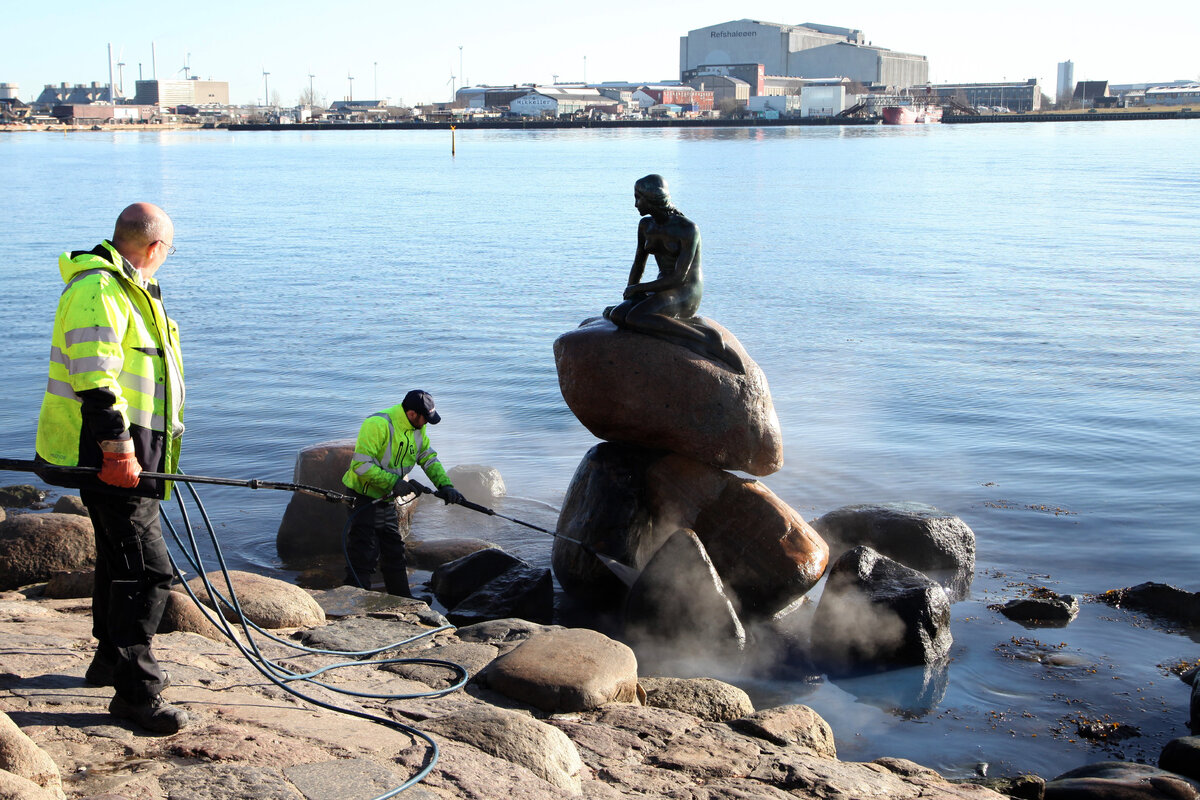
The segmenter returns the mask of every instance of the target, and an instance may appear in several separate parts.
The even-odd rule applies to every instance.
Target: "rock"
[[[321,627],[299,632],[297,636],[306,647],[337,651],[348,655],[380,650],[405,644],[415,636],[428,632],[429,628],[404,620],[384,620],[366,617],[352,617],[335,621]]]
[[[197,634],[214,641],[223,642],[227,641],[226,636],[197,606],[187,594],[179,591],[171,591],[168,595],[163,614],[156,633],[187,632]]]
[[[1100,596],[1101,600],[1116,607],[1133,609],[1191,627],[1200,627],[1200,592],[1192,593],[1170,585],[1152,582],[1148,582],[1132,587],[1109,591]]]
[[[805,748],[821,758],[836,759],[836,746],[832,730],[828,723],[810,707],[798,704],[781,706],[752,713],[728,722],[732,728],[742,733],[768,741],[779,746],[797,746]]]
[[[447,473],[452,483],[470,502],[490,507],[495,500],[506,495],[506,487],[500,472],[493,467],[475,464],[453,466]]]
[[[387,612],[407,612],[419,616],[434,613],[424,601],[416,599],[383,593],[346,585],[341,585],[327,590],[317,590],[310,592],[313,598],[322,608],[328,618],[351,617]],[[432,624],[440,625],[446,623],[442,620]]]
[[[941,707],[949,684],[949,660],[943,659],[932,663],[894,669],[889,672],[887,681],[881,681],[876,676],[836,675],[830,676],[830,682],[862,704],[873,706],[902,719],[918,719]]]
[[[581,794],[581,772],[583,765],[576,747],[562,731],[521,713],[500,708],[481,706],[425,721],[422,726],[424,730],[470,745],[488,754],[525,767],[548,782],[573,795]]]
[[[61,495],[51,509],[54,513],[75,514],[81,516],[90,516],[80,497],[75,495]]]
[[[754,713],[753,704],[745,691],[733,685],[711,678],[646,677],[639,681],[646,695],[645,704],[653,707],[674,709],[711,722],[723,722],[740,718]]]
[[[490,620],[517,617],[540,623],[548,623],[552,621],[554,610],[553,583],[550,570],[531,566],[522,562],[489,581],[453,607],[446,616],[455,624],[467,625]]]
[[[452,609],[491,580],[520,565],[529,566],[526,562],[498,548],[486,548],[447,563],[434,570],[429,585],[438,601],[448,609]]]
[[[747,374],[741,375],[680,345],[635,332],[618,330],[612,322],[598,318],[560,336],[553,345],[561,393],[577,419],[599,439],[683,454],[716,467],[765,476],[778,470],[783,464],[782,437],[765,376],[730,333],[708,319],[743,360]]]
[[[982,786],[1004,795],[1021,800],[1043,800],[1046,780],[1036,775],[1021,775],[1014,777],[1004,777],[992,778],[978,777],[967,779],[960,782]]]
[[[1044,800],[1158,800],[1193,800],[1200,797],[1200,783],[1146,764],[1127,762],[1098,762],[1073,769],[1046,782]]]
[[[729,654],[743,651],[746,644],[746,633],[723,588],[721,579],[695,533],[681,528],[655,554],[630,589],[624,612],[625,637],[638,653],[643,664],[653,661],[657,666],[692,658],[698,652]]]
[[[520,643],[536,635],[553,631],[566,630],[561,626],[540,624],[521,619],[510,618],[493,620],[460,627],[456,630],[459,641],[491,644],[503,648],[507,645],[510,649]]]
[[[661,456],[660,452],[602,442],[588,451],[578,466],[566,491],[556,528],[560,535],[583,543],[593,550],[627,564],[646,563],[670,531],[653,540],[652,515],[645,498],[645,476],[647,465]],[[625,597],[626,586],[599,560],[582,548],[562,538],[555,538],[552,548],[552,568],[564,592],[599,604],[616,605]]]
[[[432,571],[443,565],[485,549],[497,549],[497,545],[484,540],[472,538],[447,538],[427,540],[419,540],[409,539],[406,548],[406,556],[409,568],[414,569]]]
[[[1019,622],[1058,627],[1067,625],[1078,615],[1079,607],[1078,599],[1071,595],[1060,595],[1047,591],[1045,594],[1013,599],[1002,605],[993,605],[988,607],[998,611],[1008,618]]]
[[[1164,747],[1158,762],[1158,766],[1163,769],[1200,782],[1200,736],[1188,736],[1174,739]]]
[[[0,507],[11,508],[35,508],[47,497],[47,492],[32,485],[25,484],[0,487]]]
[[[0,523],[2,523],[6,520],[7,516],[5,509],[2,507],[0,507]]]
[[[47,581],[55,571],[92,569],[95,559],[94,535],[90,518],[70,514],[48,513],[31,513],[12,516],[0,523],[0,590],[14,589],[27,584]]]
[[[349,507],[344,504],[330,502],[322,498],[296,492],[289,501],[277,533],[276,545],[280,557],[286,560],[299,559],[319,555],[341,555],[343,551],[343,534],[347,523]],[[350,490],[342,483],[342,477],[348,468],[355,444],[354,439],[331,441],[312,445],[299,452],[293,474],[294,483],[350,494]],[[416,503],[397,504],[402,535],[407,537]]]
[[[48,792],[60,798],[64,797],[59,769],[52,758],[32,741],[4,712],[0,712],[0,769],[30,781]]]
[[[393,771],[363,758],[343,759],[284,767],[283,772],[287,779],[300,790],[305,800],[344,800],[348,797],[373,797],[385,794],[403,784],[409,777],[401,771]],[[403,794],[407,800],[408,791]]]
[[[63,794],[55,794],[44,789],[37,784],[27,779],[4,770],[0,769],[0,800],[61,800]]]
[[[952,599],[964,599],[973,577],[975,558],[975,534],[961,519],[928,505],[916,503],[854,505],[842,507],[813,520],[812,525],[829,543],[832,559],[837,560],[846,550],[864,545],[912,569],[945,579]]]
[[[89,598],[93,595],[95,570],[69,570],[57,571],[51,575],[43,592],[44,597],[57,598]]]
[[[464,668],[470,677],[475,676],[499,655],[499,649],[495,645],[476,643],[460,643],[436,646],[416,652],[406,652],[401,655],[415,658],[448,661],[459,665]],[[382,669],[396,674],[406,679],[421,682],[434,689],[444,689],[461,679],[455,671],[442,666],[423,663],[401,663],[384,665]]]
[[[812,642],[814,653],[834,673],[876,669],[887,666],[935,663],[948,654],[952,641],[950,630],[950,602],[944,590],[924,575],[861,545],[843,554],[832,567],[813,621]]]
[[[479,678],[486,686],[506,696],[550,713],[581,711],[597,707],[609,702],[633,702],[637,696],[637,663],[632,649],[597,632],[586,629],[564,629],[534,635],[508,653],[494,660]]]
[[[759,481],[740,478],[681,456],[671,455],[656,461],[647,471],[647,492],[657,530],[664,529],[663,520],[676,520],[679,526],[694,529],[730,593],[736,610],[744,618],[767,618],[810,590],[820,579],[828,563],[829,550],[822,537],[798,514]]]
[[[312,597],[300,587],[275,579],[240,571],[230,571],[230,576],[240,607],[248,620],[264,628],[271,629],[298,627],[311,628],[325,623],[325,613]],[[209,596],[200,577],[188,581],[189,586],[199,599],[210,607],[217,607]],[[224,577],[220,571],[212,571],[206,576],[217,592],[229,599]],[[240,621],[237,613],[222,601],[219,611],[231,622]]]
[[[274,767],[250,765],[213,763],[179,767],[159,776],[158,781],[166,797],[193,800],[227,800],[232,797],[241,800],[301,800],[301,796],[283,776],[280,770]]]
[[[1193,733],[1200,732],[1200,680],[1194,680],[1192,684],[1190,699],[1190,724]]]

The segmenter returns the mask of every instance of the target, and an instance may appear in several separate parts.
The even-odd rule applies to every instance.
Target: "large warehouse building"
[[[903,53],[872,45],[865,41],[862,31],[818,24],[786,25],[743,19],[689,31],[680,41],[680,74],[705,66],[756,63],[763,64],[766,75],[812,78],[845,77],[866,85],[900,88],[922,85],[928,83],[928,62],[925,56]]]

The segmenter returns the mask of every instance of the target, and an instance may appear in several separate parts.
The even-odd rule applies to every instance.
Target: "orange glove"
[[[134,452],[122,453],[102,452],[103,461],[98,477],[103,482],[117,487],[131,489],[139,484],[141,469]]]

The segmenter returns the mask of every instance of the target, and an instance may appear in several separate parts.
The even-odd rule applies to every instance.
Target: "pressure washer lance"
[[[632,586],[639,576],[639,571],[610,556],[603,554],[581,541],[507,515],[501,514],[490,508],[463,499],[455,504],[486,515],[498,517],[576,545],[602,563],[619,579],[627,586]],[[409,480],[409,485],[419,494],[437,495],[435,491],[416,481]]]
[[[177,474],[172,474],[143,471],[140,476],[151,479],[190,483],[246,487],[252,489],[271,489],[302,493],[322,498],[329,502],[353,504],[354,500],[352,496],[326,489],[300,484],[269,481],[254,479],[244,480]],[[0,459],[0,471],[13,471],[34,472],[42,475],[65,474],[96,474],[100,470],[96,467],[76,466],[72,467],[49,464],[30,460]]]

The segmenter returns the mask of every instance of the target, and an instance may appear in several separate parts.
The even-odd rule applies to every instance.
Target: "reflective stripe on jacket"
[[[157,283],[152,279],[144,283],[135,269],[106,241],[89,252],[63,253],[58,268],[66,285],[59,299],[52,336],[48,381],[39,418],[36,444],[37,456],[51,464],[67,466],[100,466],[99,441],[130,438],[143,470],[170,473],[177,469],[183,410],[183,374],[177,327],[166,315]],[[164,497],[170,487],[146,478],[130,493]],[[99,485],[94,481],[80,481],[78,485]]]
[[[380,498],[390,494],[397,481],[405,477],[415,465],[420,465],[428,478],[439,488],[452,484],[422,428],[414,429],[400,404],[383,411],[370,416],[362,423],[349,468],[342,478],[344,484],[355,491],[373,498]]]

